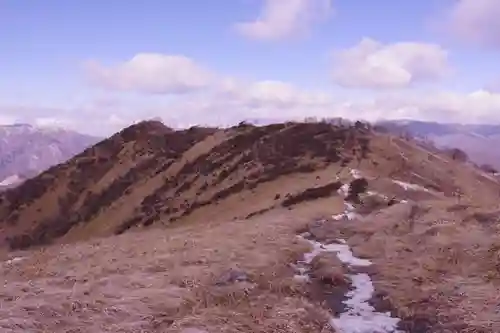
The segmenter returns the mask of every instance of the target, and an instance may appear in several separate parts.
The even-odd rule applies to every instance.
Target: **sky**
[[[136,121],[160,117],[168,126],[179,127],[195,125],[229,125],[247,119],[301,119],[305,117],[342,117],[372,121],[380,119],[415,119],[446,122],[481,123],[500,123],[500,0],[423,0],[417,1],[383,0],[372,1],[362,0],[140,0],[90,0],[75,2],[64,0],[0,0],[0,124],[26,122],[44,126],[60,126],[91,134],[108,135]]]

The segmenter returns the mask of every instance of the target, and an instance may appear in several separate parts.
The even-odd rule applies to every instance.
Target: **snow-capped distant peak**
[[[21,181],[21,178],[16,174],[17,175],[12,175],[6,178],[2,181],[0,182],[0,186],[9,186],[17,183]]]

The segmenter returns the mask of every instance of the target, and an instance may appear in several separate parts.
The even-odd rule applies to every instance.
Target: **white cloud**
[[[302,90],[290,84],[278,81],[240,82],[233,80],[209,94],[193,96],[189,98],[180,99],[168,106],[169,113],[162,116],[168,123],[177,126],[193,124],[230,125],[245,119],[264,118],[282,119],[291,118],[302,118],[308,112],[318,114],[326,114],[333,101],[330,96],[323,92]]]
[[[425,120],[447,122],[452,121],[478,123],[500,122],[500,95],[482,90],[464,94],[446,91],[404,92],[378,94],[371,96],[342,97],[338,94],[335,99],[331,94],[320,91],[304,91],[297,87],[283,82],[273,81],[264,81],[251,84],[232,85],[232,89],[215,94],[180,100],[168,108],[177,116],[167,115],[172,123],[232,124],[245,119],[259,118],[282,119],[302,119],[307,116],[330,117],[343,117],[351,119],[365,119],[371,121],[382,119],[394,119],[409,118]]]
[[[232,81],[231,87],[224,87],[218,91],[218,95],[222,98],[240,102],[245,104],[254,108],[269,107],[273,107],[279,109],[284,109],[300,105],[307,106],[324,105],[328,105],[330,98],[328,94],[322,92],[308,91],[302,90],[291,84],[280,81],[269,80],[247,83]]]
[[[292,84],[276,80],[244,81],[216,74],[202,68],[193,61],[182,56],[150,55],[140,54],[125,63],[109,68],[94,64],[94,79],[101,79],[100,83],[110,88],[160,94],[160,96],[103,93],[96,96],[95,100],[62,108],[34,106],[0,107],[0,122],[13,120],[42,124],[58,124],[70,129],[101,135],[108,135],[139,120],[160,116],[167,125],[175,127],[188,126],[196,124],[231,125],[245,119],[303,119],[308,116],[327,117],[341,117],[367,120],[404,118],[443,121],[488,122],[500,121],[500,94],[480,90],[469,94],[433,91],[419,92],[404,91],[364,94],[354,91],[346,91],[351,96],[341,96],[341,90],[334,95],[330,92],[318,90],[305,90]],[[371,87],[403,87],[421,81],[441,78],[449,72],[446,60],[446,52],[434,44],[403,43],[386,45],[365,38],[358,46],[341,52],[337,61],[337,79],[349,80],[343,85]],[[203,89],[202,93],[177,96],[173,99],[170,93]]]
[[[487,123],[500,121],[500,94],[491,93],[483,90],[479,90],[473,92],[464,94],[450,91],[436,91],[416,93],[396,94],[390,94],[378,97],[363,103],[354,104],[357,108],[362,107],[367,119],[371,120],[379,118],[396,119],[405,118],[444,122]]]
[[[2,114],[0,111],[0,125],[8,125],[12,124],[16,122],[16,118],[13,116],[5,114]]]
[[[258,18],[253,21],[236,23],[234,27],[241,34],[249,38],[260,40],[277,40],[307,34],[313,25],[317,24],[327,19],[332,12],[332,5],[331,0],[265,0]]]
[[[466,41],[481,44],[485,46],[500,47],[500,1],[496,0],[457,0],[449,10],[445,12],[444,22],[445,28],[458,37]]]
[[[403,42],[385,45],[372,39],[364,38],[356,45],[350,48],[336,52],[334,58],[333,77],[336,83],[345,87],[382,89],[407,87],[420,82],[439,80],[449,74],[451,70],[448,61],[448,52],[436,44],[409,42]]]
[[[21,122],[63,124],[65,128],[98,135],[109,135],[139,120],[161,117],[167,125],[174,127],[185,127],[197,124],[220,125],[231,125],[246,119],[266,119],[277,121],[288,119],[303,119],[308,116],[327,117],[342,117],[352,119],[365,119],[371,121],[381,119],[398,119],[405,118],[444,122],[489,123],[500,122],[500,94],[480,90],[475,92],[464,94],[453,92],[437,91],[394,93],[386,93],[369,96],[343,97],[339,95],[335,97],[323,91],[306,91],[287,83],[276,81],[265,81],[250,83],[234,82],[231,89],[215,91],[209,94],[198,94],[157,105],[142,107],[140,99],[133,104],[121,103],[111,103],[127,105],[119,108],[111,107],[104,109],[99,107],[100,103],[92,103],[72,109],[42,109],[38,106],[28,107],[5,108],[0,107],[0,120],[4,117],[9,120],[14,114]]]
[[[180,94],[204,88],[210,85],[214,79],[213,74],[189,58],[181,55],[169,55],[150,53],[141,53],[136,55],[131,59],[125,62],[112,66],[106,66],[94,61],[90,61],[86,63],[85,68],[89,79],[93,83],[109,90],[128,91],[134,91],[153,94]]]
[[[58,127],[65,128],[70,127],[74,124],[74,120],[73,120],[66,118],[49,116],[47,117],[40,117],[36,118],[31,122],[33,123],[37,126],[42,127]]]

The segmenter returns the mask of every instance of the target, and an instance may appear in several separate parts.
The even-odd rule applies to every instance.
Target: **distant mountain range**
[[[101,138],[91,136],[63,129],[36,127],[28,124],[0,125],[0,189],[14,186],[26,179],[34,176],[46,169],[52,166],[65,161],[86,148],[101,140]]]
[[[488,164],[496,168],[500,169],[500,136],[500,125],[481,124],[481,125],[446,123],[429,122],[410,120],[396,120],[394,121],[383,121],[376,123],[395,133],[407,133],[418,139],[423,139],[431,141],[439,148],[459,148],[465,152],[471,160],[478,164]]]

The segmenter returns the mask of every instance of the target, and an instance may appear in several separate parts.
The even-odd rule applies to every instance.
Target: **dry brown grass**
[[[49,247],[29,254],[26,260],[4,267],[1,275],[6,284],[1,293],[0,326],[2,332],[178,332],[185,327],[200,327],[212,332],[324,332],[327,316],[325,312],[311,303],[306,297],[303,285],[293,280],[293,272],[289,265],[301,257],[308,246],[296,239],[296,230],[304,226],[308,220],[304,218],[322,207],[324,203],[319,202],[293,211],[283,210],[252,219],[220,222],[202,221],[203,229],[199,224],[176,227],[174,232],[161,228],[82,243]],[[248,281],[231,283],[222,286],[215,284],[229,268],[236,268],[248,274]]]

